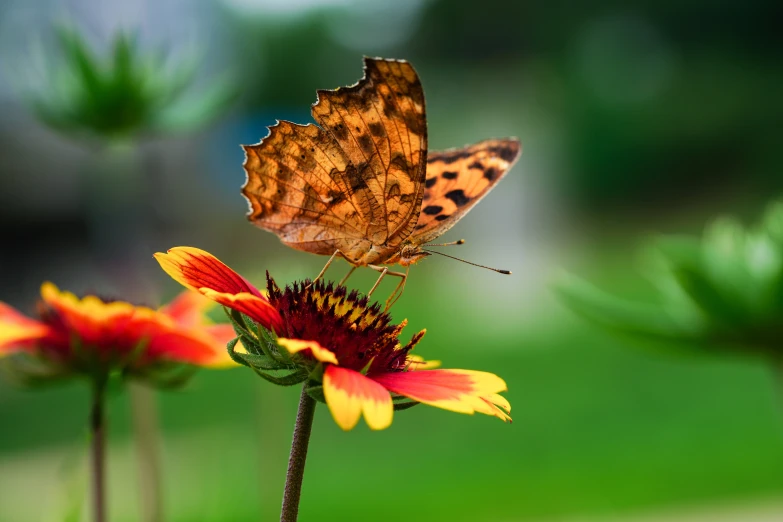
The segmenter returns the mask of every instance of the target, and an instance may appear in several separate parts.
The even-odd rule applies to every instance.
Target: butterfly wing
[[[410,239],[415,244],[420,245],[433,240],[447,231],[458,221],[503,178],[516,161],[521,151],[521,145],[518,139],[490,139],[462,148],[429,153],[422,210]]]
[[[281,121],[269,128],[269,135],[256,145],[244,146],[246,157],[244,164],[247,179],[242,191],[250,206],[248,217],[254,224],[278,235],[285,244],[297,249],[317,254],[331,255],[338,249],[344,252],[358,251],[369,247],[362,224],[378,212],[375,196],[370,192],[357,171],[331,136],[323,130],[312,124],[304,126],[285,121]]]
[[[365,76],[353,86],[326,91],[318,91],[318,101],[312,108],[312,116],[335,140],[360,177],[361,189],[366,188],[373,196],[374,202],[368,206],[369,212],[364,218],[367,239],[374,245],[382,245],[390,254],[410,235],[416,225],[421,207],[426,172],[427,138],[424,94],[419,78],[411,65],[404,61],[364,58]]]

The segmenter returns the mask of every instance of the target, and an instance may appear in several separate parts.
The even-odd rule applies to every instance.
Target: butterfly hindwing
[[[283,242],[294,248],[318,254],[332,255],[337,248],[347,252],[364,241],[365,233],[360,224],[378,212],[377,202],[366,186],[359,182],[359,174],[331,136],[315,125],[298,125],[283,120],[270,128],[269,135],[258,144],[244,147],[246,153],[245,168],[248,177],[242,191],[250,206],[249,219],[256,225],[277,234]]]
[[[421,212],[418,221],[410,238],[413,243],[419,245],[429,242],[443,234],[455,224],[485,195],[498,183],[518,158],[522,147],[517,139],[490,139],[462,148],[429,153],[424,193]]]
[[[423,88],[415,71],[409,63],[402,61],[365,58],[365,75],[356,85],[332,90],[318,90],[318,101],[312,108],[312,116],[335,140],[378,204],[372,207],[370,216],[365,216],[366,236],[372,243],[392,249],[410,235],[416,223],[421,205],[426,171],[427,137]]]

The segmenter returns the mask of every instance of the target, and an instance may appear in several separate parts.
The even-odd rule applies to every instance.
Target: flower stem
[[[293,522],[297,520],[301,490],[310,436],[317,402],[307,394],[307,388],[305,383],[302,390],[290,454],[280,521],[283,522]]]
[[[105,432],[104,393],[105,387],[101,384],[95,384],[93,391],[93,397],[90,418],[91,450],[92,466],[92,482],[93,518],[94,522],[106,522],[105,471]]]
[[[155,391],[149,387],[138,383],[130,383],[129,388],[137,462],[138,483],[140,496],[139,501],[142,522],[161,522],[163,518],[163,506],[160,492],[162,488],[161,479],[161,469],[159,447],[159,428],[157,414]]]

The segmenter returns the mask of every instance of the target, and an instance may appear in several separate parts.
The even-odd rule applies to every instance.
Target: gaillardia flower
[[[72,293],[60,291],[53,283],[42,284],[37,319],[27,317],[5,303],[0,302],[0,355],[22,352],[36,356],[50,368],[56,368],[60,374],[76,374],[105,375],[114,370],[141,377],[148,370],[171,364],[181,364],[205,366],[225,366],[233,364],[225,350],[226,343],[234,337],[232,325],[214,325],[209,323],[203,313],[209,302],[196,292],[184,292],[168,305],[158,310],[121,301],[104,300],[94,295],[78,298]]]
[[[448,369],[430,369],[435,366],[410,353],[426,331],[420,331],[403,347],[398,338],[407,321],[394,326],[389,315],[381,312],[377,303],[369,307],[367,298],[321,281],[314,284],[296,283],[281,290],[268,275],[266,296],[241,276],[207,252],[192,247],[178,247],[155,256],[165,271],[180,283],[244,315],[263,328],[253,332],[242,324],[237,325],[238,336],[248,350],[254,344],[260,346],[258,354],[238,355],[264,377],[264,370],[289,370],[288,375],[279,384],[293,384],[306,381],[310,395],[326,403],[337,424],[346,431],[352,429],[363,414],[369,427],[378,430],[390,426],[396,405],[398,410],[418,402],[461,413],[485,413],[509,422],[510,403],[499,394],[507,389],[505,382],[494,374],[476,371]],[[268,338],[268,331],[275,332],[277,339]],[[413,402],[398,402],[406,398]]]

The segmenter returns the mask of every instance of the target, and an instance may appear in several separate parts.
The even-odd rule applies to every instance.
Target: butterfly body
[[[318,91],[318,101],[312,106],[312,114],[318,125],[302,125],[281,121],[269,128],[269,135],[256,145],[245,146],[247,179],[242,192],[250,204],[249,220],[258,226],[277,234],[285,244],[302,251],[346,259],[353,267],[368,266],[385,274],[388,270],[377,265],[400,264],[407,267],[429,255],[421,247],[447,231],[485,195],[509,170],[521,152],[517,139],[492,139],[462,148],[428,153],[424,94],[415,69],[405,61],[365,58],[365,75],[356,85],[329,91]]]

